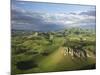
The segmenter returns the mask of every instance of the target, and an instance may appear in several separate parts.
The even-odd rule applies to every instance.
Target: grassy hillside
[[[96,68],[94,67],[90,68],[89,66],[95,65],[95,58],[91,57],[88,57],[87,60],[86,60],[82,58],[74,58],[73,60],[71,55],[64,55],[64,50],[62,47],[60,48],[48,56],[43,58],[43,59],[39,61],[38,65],[40,65],[38,67],[29,69],[29,70],[24,71],[20,70],[22,71],[18,70],[18,73],[25,73],[40,72],[45,72],[58,71],[62,71],[77,70],[81,70],[82,68],[86,69],[84,68],[89,69]],[[41,59],[40,56],[39,58]]]
[[[91,30],[86,30],[88,31],[81,29],[80,30],[74,29],[69,29],[69,30],[53,32],[25,32],[21,31],[12,33],[12,75],[18,74],[31,73],[46,72],[63,71],[80,70],[91,69],[95,69],[96,60],[95,53],[96,53],[95,46],[95,32],[91,32]],[[16,35],[14,34],[16,33]]]

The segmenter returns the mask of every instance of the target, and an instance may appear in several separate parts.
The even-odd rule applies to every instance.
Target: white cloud
[[[12,22],[11,20],[12,24],[12,28],[15,28],[24,29],[22,28],[27,29],[33,29],[40,30],[49,29],[50,31],[50,28],[55,28],[53,27],[57,28],[58,26],[63,27],[70,27],[70,26],[72,27],[85,25],[89,26],[87,25],[91,25],[95,24],[95,16],[80,14],[82,12],[78,13],[80,12],[74,13],[76,12],[68,13],[51,13],[45,12],[31,11],[27,11],[23,9],[16,7],[18,8],[14,7],[12,9]]]
[[[70,14],[62,13],[57,13],[53,14],[49,13],[47,13],[42,16],[44,20],[44,22],[49,23],[56,23],[57,25],[57,23],[68,26],[69,25],[74,26],[78,26],[83,23],[87,23],[87,24],[91,23],[95,23],[95,16],[83,15],[76,14],[72,14],[68,13]]]

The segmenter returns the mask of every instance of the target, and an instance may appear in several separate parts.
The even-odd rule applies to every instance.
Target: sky
[[[45,31],[55,30],[69,27],[85,26],[89,27],[87,26],[95,26],[95,21],[96,13],[95,6],[89,5],[82,5],[66,4],[62,4],[48,3],[38,2],[34,2],[20,1],[12,0],[11,11],[11,17],[12,29],[17,29],[21,30],[22,29],[28,30]]]

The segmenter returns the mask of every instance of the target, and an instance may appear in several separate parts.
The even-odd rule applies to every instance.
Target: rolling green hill
[[[12,75],[19,74],[33,73],[50,72],[64,71],[81,70],[91,69],[95,69],[96,65],[96,59],[95,52],[96,54],[95,45],[95,34],[91,32],[87,32],[84,30],[79,31],[77,30],[72,30],[68,29],[70,30],[59,32],[47,32],[49,33],[38,32],[36,36],[34,32],[30,34],[26,35],[26,32],[25,35],[22,31],[20,32],[16,32],[15,31],[16,35],[12,35]],[[70,49],[70,52],[66,52],[65,48]],[[76,55],[77,53],[78,54],[81,53],[81,55],[77,56]],[[72,52],[76,52],[76,54],[74,55],[73,55],[74,53]],[[86,54],[88,56],[85,56],[85,52]],[[18,33],[18,37],[17,35]]]
[[[92,57],[87,57],[87,59],[86,60],[82,58],[75,58],[73,59],[71,55],[66,54],[65,56],[64,53],[64,49],[65,48],[61,47],[60,48],[51,54],[47,56],[42,58],[42,60],[37,61],[40,63],[38,63],[38,67],[29,69],[30,70],[17,70],[16,73],[32,73],[36,72],[34,73],[41,72],[48,72],[63,71],[68,71],[75,70],[90,69],[94,69],[95,67],[95,65],[96,59]],[[40,58],[41,59],[41,55]]]

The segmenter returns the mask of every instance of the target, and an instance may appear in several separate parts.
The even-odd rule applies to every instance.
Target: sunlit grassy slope
[[[62,48],[58,48],[60,49],[56,51],[49,56],[47,56],[49,57],[45,59],[41,62],[43,63],[40,63],[40,67],[42,67],[42,70],[51,71],[67,70],[71,70],[80,69],[85,66],[92,64],[96,63],[95,62],[95,58],[90,57],[92,58],[87,58],[87,60],[79,58],[74,58],[73,60],[71,55],[64,55],[64,49]]]
[[[77,70],[86,69],[90,69],[92,65],[94,67],[96,60],[95,62],[95,58],[91,57],[88,57],[87,60],[86,60],[82,58],[74,58],[73,60],[71,55],[64,55],[64,51],[63,47],[60,47],[60,48],[48,56],[44,57],[44,59],[40,60],[39,64],[38,62],[39,66],[37,68],[33,68],[25,71],[20,70],[22,71],[16,71],[19,73],[27,73],[42,72],[49,72],[53,71],[51,72],[58,71],[62,71]]]
[[[33,35],[31,34],[27,34],[29,35],[23,34],[25,35],[18,35],[19,34],[12,36],[12,75],[17,74],[33,73],[50,72],[64,71],[81,70],[91,69],[95,69],[96,59],[95,54],[92,53],[95,52],[95,34],[91,33],[83,33],[77,34],[73,33],[73,32],[68,34],[64,37],[63,35],[59,36],[56,35],[61,33],[53,33],[54,36],[52,44],[47,37],[45,37],[47,34],[44,37],[44,33],[40,33],[42,34],[36,37],[32,36],[34,37],[29,37]],[[65,54],[64,46],[63,45],[65,41],[65,39],[69,39],[68,40],[67,42],[67,43],[76,45],[74,46],[78,45],[76,43],[80,42],[80,38],[83,38],[85,43],[88,44],[84,47],[87,49],[91,49],[86,52],[92,56],[90,57],[85,58],[81,57],[74,57],[74,58],[69,54]],[[23,68],[18,68],[19,62],[21,62],[24,61],[20,66]],[[46,55],[42,54],[45,53],[45,52],[50,53]],[[29,68],[26,69],[24,68],[25,66]],[[70,42],[68,42],[68,41],[72,41]],[[23,64],[25,65],[23,66],[22,66]]]

